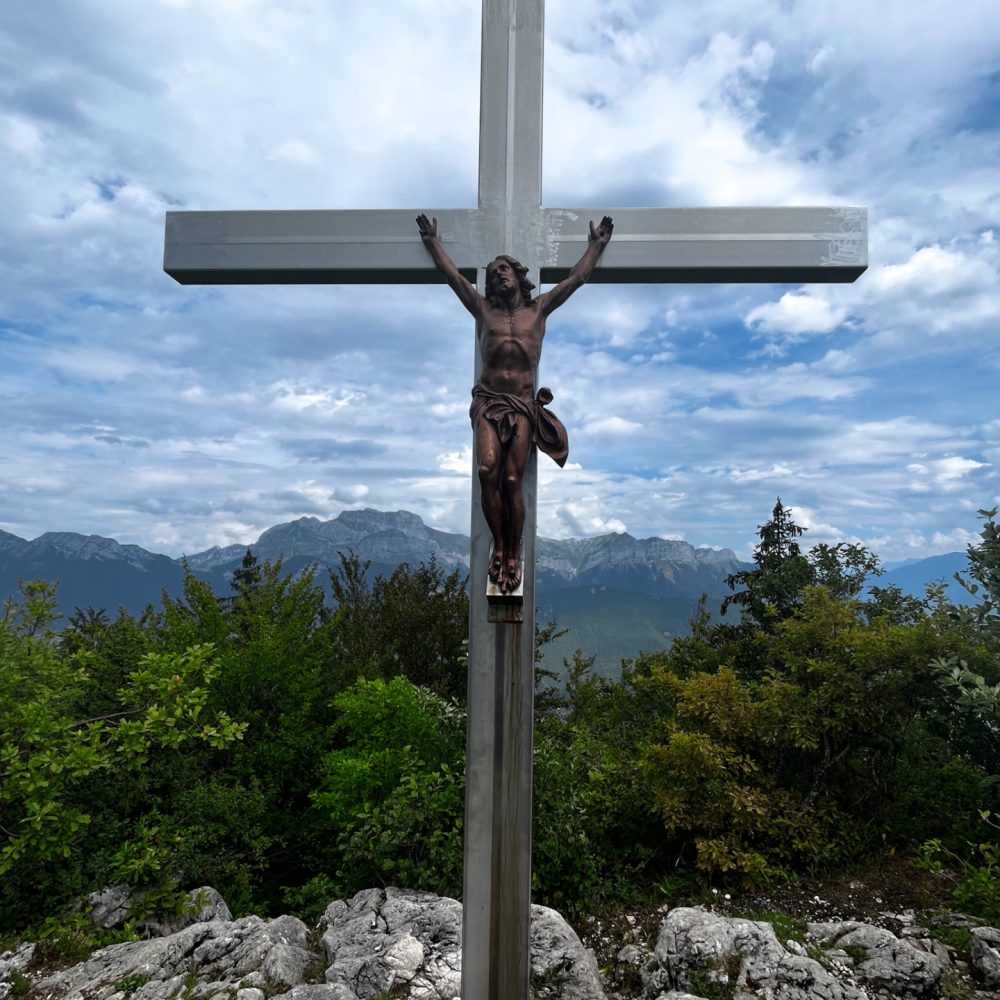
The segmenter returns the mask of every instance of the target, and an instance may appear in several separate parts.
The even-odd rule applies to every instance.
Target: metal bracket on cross
[[[524,577],[525,567],[522,559],[521,564],[521,581],[517,588],[506,593],[494,582],[488,578],[486,582],[487,620],[491,623],[524,623]]]

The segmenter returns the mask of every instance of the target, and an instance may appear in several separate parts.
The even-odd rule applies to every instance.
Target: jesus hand
[[[604,216],[596,228],[592,220],[590,224],[589,241],[591,244],[598,243],[603,246],[607,244],[610,240],[613,232],[613,222],[610,216]]]
[[[429,240],[437,239],[437,218],[429,219],[423,212],[415,218],[422,239]]]

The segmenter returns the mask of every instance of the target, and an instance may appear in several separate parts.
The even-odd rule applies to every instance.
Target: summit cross
[[[463,275],[484,292],[487,263],[503,252],[520,259],[538,284],[564,280],[588,243],[589,219],[613,216],[615,233],[590,283],[851,282],[867,267],[867,211],[858,207],[722,208],[542,208],[543,0],[483,0],[478,208],[462,210],[434,209],[425,205],[402,210],[167,212],[163,269],[181,284],[440,283],[445,280],[425,248],[413,220],[421,212],[437,217],[444,247]],[[478,478],[472,476],[471,584],[463,917],[462,1000],[525,1000],[529,995],[536,471],[533,452],[524,478],[523,603],[487,607],[487,575],[492,537],[481,510]],[[480,377],[483,361],[477,348],[473,382]]]

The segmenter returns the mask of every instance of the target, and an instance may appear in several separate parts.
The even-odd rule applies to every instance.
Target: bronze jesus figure
[[[613,232],[612,218],[605,216],[597,227],[591,221],[587,248],[565,279],[533,300],[526,268],[508,255],[500,255],[487,266],[486,295],[481,296],[444,250],[437,233],[437,221],[421,213],[416,220],[423,242],[452,290],[475,319],[483,366],[474,390],[470,415],[474,430],[476,461],[481,487],[483,512],[494,541],[488,576],[504,595],[514,592],[521,583],[520,551],[525,517],[522,483],[532,445],[536,445],[563,467],[569,452],[565,426],[545,407],[553,399],[549,388],[534,389],[547,317],[589,279]]]

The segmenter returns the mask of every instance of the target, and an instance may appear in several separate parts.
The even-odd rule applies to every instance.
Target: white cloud
[[[556,527],[553,537],[586,537],[610,533],[625,533],[627,529],[624,522],[617,518],[608,518],[593,510],[595,498],[584,497],[576,501],[562,504],[556,511]]]
[[[286,380],[282,380],[264,390],[264,394],[272,396],[270,405],[277,410],[286,410],[300,415],[309,409],[324,417],[330,417],[360,398],[360,394],[355,392],[344,392],[303,384],[294,384]]]
[[[584,430],[586,434],[602,437],[618,437],[629,436],[642,429],[642,425],[638,422],[626,420],[616,415],[612,415],[591,421],[585,424]]]
[[[907,260],[897,264],[888,264],[874,270],[865,290],[876,323],[894,316],[896,325],[911,325],[933,333],[974,326],[1000,318],[1000,253],[990,241],[980,241],[951,249],[935,245],[918,248]]]
[[[268,159],[286,161],[290,163],[308,167],[317,166],[322,163],[322,158],[311,144],[299,139],[292,139],[279,143],[268,155]]]
[[[949,532],[934,532],[930,542],[934,550],[941,552],[949,551],[964,550],[970,545],[978,544],[981,540],[977,533],[961,528],[957,528]]]
[[[756,307],[747,314],[744,321],[748,328],[755,329],[760,333],[790,335],[787,339],[796,340],[803,335],[829,332],[844,322],[848,310],[842,305],[835,305],[812,294],[801,292],[789,292],[782,295],[777,303],[766,303]]]
[[[795,474],[793,470],[788,464],[777,463],[766,469],[730,469],[727,474],[737,483],[752,482],[764,480],[775,480],[782,481],[792,478]]]
[[[449,472],[468,476],[473,468],[472,447],[467,446],[460,451],[448,452],[438,457],[438,468],[443,472]]]
[[[979,469],[987,468],[989,464],[958,456],[948,456],[920,463],[912,463],[906,467],[908,472],[912,473],[915,478],[911,483],[911,489],[918,492],[926,492],[934,489],[947,492],[966,489],[965,479],[972,473]]]

